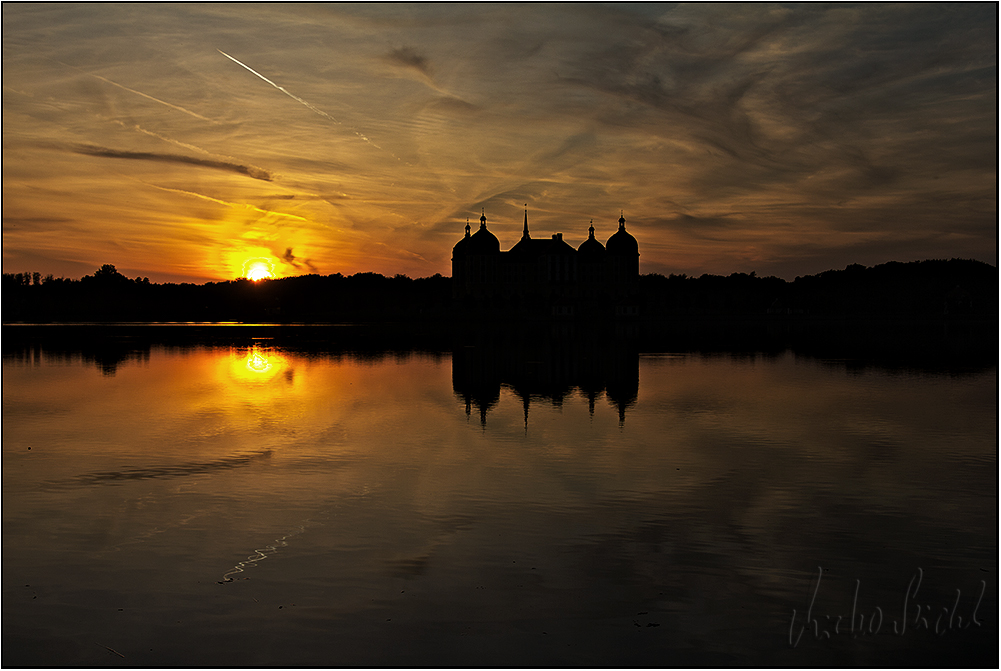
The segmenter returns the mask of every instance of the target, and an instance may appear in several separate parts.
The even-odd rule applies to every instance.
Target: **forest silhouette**
[[[2,279],[3,323],[98,322],[212,322],[325,323],[489,319],[492,315],[491,304],[478,305],[473,311],[453,303],[452,278],[439,275],[415,279],[400,274],[390,278],[376,273],[308,275],[256,281],[244,279],[200,284],[153,283],[144,277],[128,278],[108,263],[93,273],[77,280],[30,273],[4,273]],[[892,262],[868,268],[857,264],[789,281],[743,273],[698,276],[648,274],[639,276],[636,300],[639,321],[685,318],[739,318],[902,317],[926,319],[975,318],[996,320],[998,313],[998,268],[978,261],[954,259],[904,263]],[[502,317],[546,318],[546,313],[507,307]]]

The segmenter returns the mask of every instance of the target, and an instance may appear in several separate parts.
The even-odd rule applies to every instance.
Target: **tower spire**
[[[625,221],[624,215],[620,209],[619,230],[624,230],[625,226]]]
[[[486,226],[486,222],[487,220],[485,216],[485,209],[481,208],[480,228],[485,230]]]
[[[595,230],[593,226],[593,219],[590,220],[590,225],[588,230],[589,232],[589,239],[594,239],[594,232]]]
[[[525,204],[525,214],[524,218],[523,239],[530,239],[528,224],[527,209],[527,204]]]
[[[466,238],[470,237],[470,231],[471,229],[468,216],[467,217],[465,229],[465,236]]]

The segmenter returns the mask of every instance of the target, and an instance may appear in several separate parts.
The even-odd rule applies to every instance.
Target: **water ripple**
[[[109,484],[119,484],[124,481],[182,477],[220,470],[242,467],[260,459],[269,458],[272,453],[270,449],[254,453],[201,462],[190,462],[179,464],[127,469],[83,474],[67,479],[48,482],[43,488],[47,490],[62,489]]]

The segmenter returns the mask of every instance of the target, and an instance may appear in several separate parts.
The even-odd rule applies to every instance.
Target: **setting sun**
[[[255,259],[249,261],[244,264],[245,273],[245,277],[255,282],[264,279],[270,279],[275,277],[272,266],[268,261],[261,259]]]

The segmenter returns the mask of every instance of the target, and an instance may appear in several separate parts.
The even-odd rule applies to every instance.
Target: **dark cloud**
[[[319,272],[310,259],[298,259],[293,253],[293,248],[289,246],[281,256],[282,259],[297,269],[301,269],[306,266],[313,273]]]
[[[107,148],[91,145],[76,145],[71,147],[72,152],[80,154],[99,157],[185,164],[227,171],[248,176],[262,181],[272,181],[273,177],[269,172],[258,167],[233,163],[229,162],[204,159],[175,154],[126,151]]]
[[[572,81],[639,105],[625,124],[640,123],[644,114],[656,114],[646,128],[665,137],[683,137],[721,153],[734,167],[730,170],[695,166],[701,185],[732,183],[750,191],[765,184],[798,181],[803,174],[839,165],[853,174],[844,179],[842,188],[869,190],[895,184],[901,173],[915,169],[914,154],[936,163],[940,158],[928,151],[954,153],[957,145],[986,148],[968,136],[983,129],[983,120],[996,114],[990,105],[996,72],[988,63],[996,54],[996,7],[866,5],[858,7],[834,5],[786,8],[781,12],[755,12],[732,19],[711,9],[676,13],[656,24],[640,23],[630,35],[607,47],[584,54],[577,62]],[[952,128],[952,117],[958,113],[973,124]],[[622,123],[623,119],[608,117],[603,122]],[[915,142],[918,132],[927,140]],[[745,181],[750,168],[753,180]]]
[[[430,64],[426,57],[417,53],[412,47],[403,47],[392,50],[386,57],[388,61],[396,65],[407,68],[412,68],[430,79],[432,74]]]

